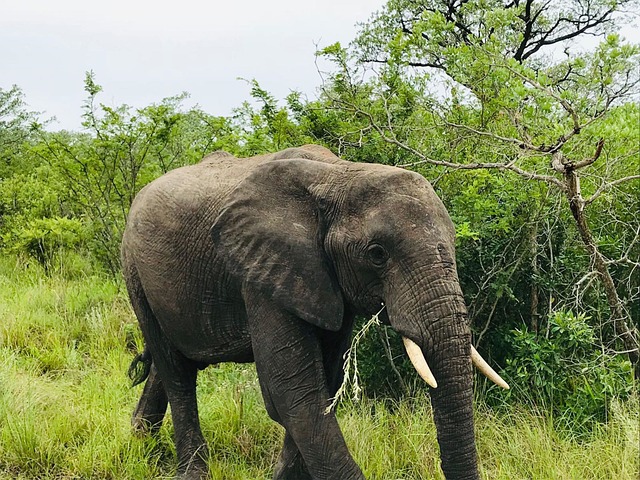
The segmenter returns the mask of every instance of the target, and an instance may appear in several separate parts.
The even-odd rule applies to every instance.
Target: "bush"
[[[35,258],[44,266],[49,266],[55,254],[63,250],[71,250],[86,241],[86,230],[82,222],[78,219],[61,217],[30,219],[27,224],[10,232],[4,238],[5,244],[11,244],[9,250],[18,253],[25,253]]]
[[[587,431],[596,423],[608,420],[612,399],[629,397],[634,387],[631,365],[627,360],[601,350],[597,345],[594,329],[587,323],[588,317],[568,311],[557,311],[550,314],[547,334],[537,334],[525,328],[512,330],[504,335],[504,351],[506,366],[500,374],[511,384],[511,390],[497,394],[497,389],[488,389],[487,401],[494,406],[504,404],[524,404],[550,413],[560,427],[578,433]]]

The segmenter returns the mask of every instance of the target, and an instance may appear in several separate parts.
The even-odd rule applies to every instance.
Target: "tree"
[[[311,137],[305,134],[305,130],[297,122],[294,114],[296,110],[302,108],[302,103],[299,92],[292,92],[287,99],[287,104],[283,107],[279,106],[274,96],[262,88],[255,79],[247,82],[251,86],[250,95],[257,107],[246,101],[238,108],[234,109],[231,120],[237,134],[237,145],[231,151],[242,157],[276,151],[304,144],[313,141]]]
[[[553,230],[539,240],[541,227],[562,197],[571,216],[559,209],[561,221],[570,218],[588,254],[588,261],[572,268],[572,290],[578,291],[587,279],[597,278],[604,293],[609,319],[602,327],[603,335],[610,335],[604,346],[611,349],[619,338],[640,379],[638,331],[629,312],[637,298],[638,255],[640,223],[621,206],[627,201],[637,208],[639,154],[637,142],[639,46],[625,43],[616,32],[624,8],[635,8],[636,2],[569,1],[561,3],[528,1],[523,2],[471,1],[438,2],[391,0],[381,12],[373,16],[349,51],[336,44],[320,52],[334,62],[335,70],[327,75],[322,97],[331,109],[352,120],[338,135],[342,144],[388,144],[398,152],[389,156],[396,165],[418,169],[446,189],[445,176],[468,174],[463,182],[479,182],[483,177],[493,193],[497,184],[514,192],[526,192],[526,199],[514,193],[529,215],[529,227],[522,223],[509,259],[495,266],[513,265],[514,271],[527,264],[531,323],[537,325],[540,264],[546,241],[553,244]],[[487,272],[493,280],[482,283],[477,290],[495,284],[497,289],[482,336],[502,296],[514,297],[514,277],[508,268],[492,268]],[[605,240],[591,227],[595,225],[616,225],[615,242],[619,246],[606,255]],[[493,216],[503,216],[490,210],[509,208],[512,218],[524,217],[511,199],[501,204],[484,197],[484,209]],[[479,235],[465,219],[466,211],[454,208],[461,240]],[[580,53],[571,42],[587,36],[601,37],[598,47]],[[554,307],[552,291],[548,291],[549,314]],[[503,235],[502,246],[510,235],[493,229],[492,235]],[[625,215],[630,224],[624,228],[617,222]],[[490,170],[489,177],[478,176],[478,170]],[[495,239],[485,235],[482,240],[489,244]]]
[[[139,190],[150,181],[171,169],[199,161],[205,154],[218,149],[236,148],[236,138],[230,121],[223,117],[213,117],[196,108],[185,111],[182,107],[186,94],[163,99],[160,103],[137,109],[124,105],[113,108],[96,102],[102,87],[95,82],[93,73],[88,72],[85,79],[85,90],[88,96],[84,106],[83,125],[86,133],[55,132],[42,132],[38,152],[60,179],[68,192],[75,216],[82,219],[94,238],[92,249],[114,275],[119,271],[119,244],[129,208]]]
[[[24,95],[18,86],[14,85],[8,90],[0,88],[0,179],[7,176],[15,169],[23,144],[33,138],[34,127],[36,126],[37,117],[35,113],[28,111],[24,99]]]
[[[560,46],[565,47],[569,41],[587,36],[603,36],[617,30],[627,10],[633,11],[637,4],[637,0],[571,0],[559,2],[529,0],[489,1],[463,0],[392,0],[364,26],[356,42],[357,54],[360,60],[365,62],[386,63],[390,61],[399,61],[409,66],[434,68],[447,73],[456,54],[455,49],[464,46],[487,48],[498,44],[504,57],[523,63],[533,60],[540,53],[548,53],[549,47]]]

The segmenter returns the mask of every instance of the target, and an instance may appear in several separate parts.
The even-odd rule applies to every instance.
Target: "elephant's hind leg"
[[[134,431],[144,434],[156,432],[160,428],[167,409],[168,399],[163,385],[158,375],[156,367],[152,363],[142,394],[134,411],[131,422]],[[136,270],[133,265],[125,263],[124,270],[127,287],[131,303],[139,323],[144,333],[144,326],[157,322],[147,299]]]
[[[132,426],[135,431],[142,434],[155,433],[160,429],[168,406],[168,399],[162,382],[157,373],[157,370],[153,364],[151,370],[145,384],[143,392],[134,411],[132,418]]]
[[[173,348],[165,336],[147,300],[144,290],[134,267],[125,265],[125,278],[132,305],[138,319],[149,352],[153,363],[142,395],[134,413],[132,421],[135,427],[137,423],[158,425],[166,411],[167,401],[171,406],[171,413],[173,421],[176,449],[179,463],[177,477],[183,479],[203,479],[208,477],[208,451],[199,423],[196,393],[197,366]]]

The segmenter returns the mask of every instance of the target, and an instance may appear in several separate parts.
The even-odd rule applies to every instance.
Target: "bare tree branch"
[[[598,198],[601,194],[610,189],[625,182],[637,179],[640,179],[640,175],[633,175],[621,178],[620,178],[602,185],[596,190],[596,192],[588,198],[583,201],[586,205],[590,204]]]
[[[488,137],[501,142],[513,144],[520,148],[538,152],[546,152],[548,151],[547,147],[539,147],[516,138],[504,137],[490,132],[474,129],[467,125],[444,121],[445,125],[459,129],[464,130],[479,136]]]
[[[578,114],[569,102],[564,99],[550,88],[543,86],[538,82],[522,74],[516,70],[503,63],[494,66],[505,68],[519,78],[524,82],[529,84],[538,90],[548,95],[557,101],[570,116],[573,122],[573,130],[570,134],[566,134],[561,137],[553,148],[547,151],[552,152],[562,147],[571,136],[580,132],[582,127],[581,127]]]

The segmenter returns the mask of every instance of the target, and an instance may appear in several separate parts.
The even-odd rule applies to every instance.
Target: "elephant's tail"
[[[128,375],[132,382],[132,387],[133,387],[145,381],[149,375],[152,363],[152,358],[149,350],[145,347],[144,351],[136,356],[133,360],[128,370]]]

